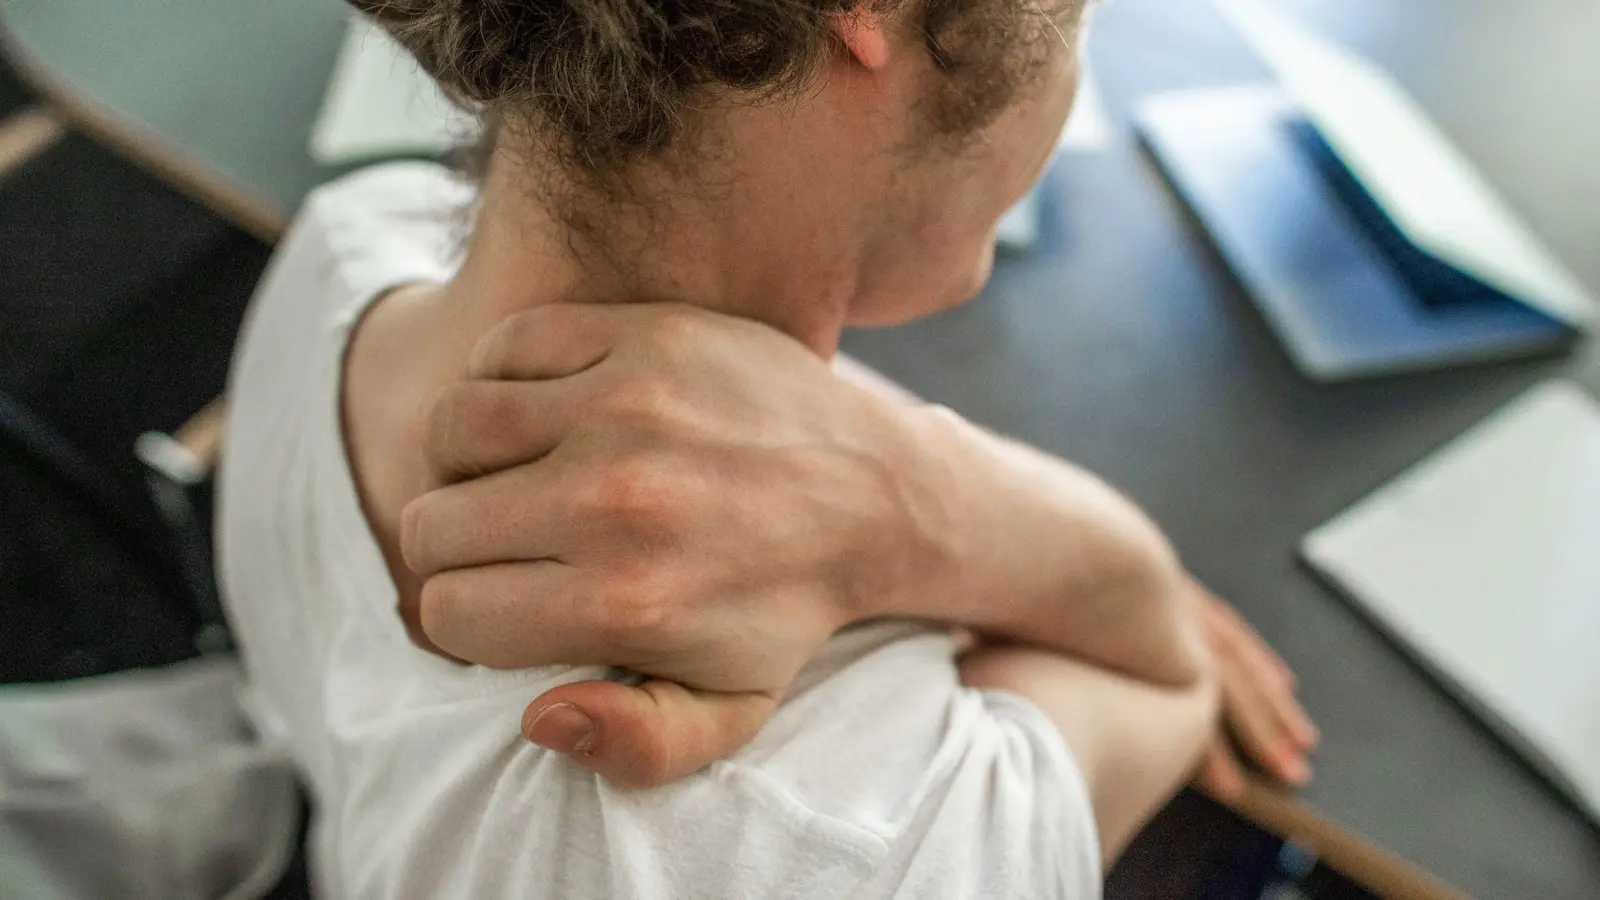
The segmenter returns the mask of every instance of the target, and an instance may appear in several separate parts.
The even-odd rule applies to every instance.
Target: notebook
[[[1600,824],[1600,404],[1574,384],[1556,381],[1539,386],[1304,539],[1301,552],[1308,563],[1366,611],[1375,622],[1596,821]]]

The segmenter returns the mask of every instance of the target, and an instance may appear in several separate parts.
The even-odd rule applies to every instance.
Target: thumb
[[[531,742],[565,754],[581,766],[624,788],[657,787],[692,773],[740,749],[753,738],[775,710],[779,698],[774,693],[723,693],[695,691],[671,681],[653,680],[634,687],[610,681],[577,682],[553,688],[531,702],[523,715],[522,734]]]

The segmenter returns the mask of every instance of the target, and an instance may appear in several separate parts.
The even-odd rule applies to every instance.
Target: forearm
[[[1054,653],[1010,647],[983,647],[967,655],[960,663],[961,680],[971,688],[1008,690],[1032,701],[1060,730],[1089,788],[1106,864],[1112,863],[1142,826],[1193,774],[1207,739],[1215,733],[1220,691],[1213,666],[1207,665],[1193,683],[1181,688],[1163,687],[1125,678],[1089,664]]]
[[[934,406],[899,409],[908,443],[899,488],[909,536],[894,583],[878,590],[889,614],[953,621],[1020,641],[1039,644],[1141,679],[1172,685],[1188,684],[1197,676],[1202,649],[1192,605],[1183,601],[1187,578],[1170,545],[1153,523],[1125,498],[1083,469],[987,431]]]

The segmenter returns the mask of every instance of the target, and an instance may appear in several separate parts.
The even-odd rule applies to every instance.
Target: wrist
[[[860,455],[871,461],[871,502],[863,506],[871,512],[841,550],[848,561],[840,611],[845,625],[887,617],[932,618],[927,593],[950,569],[950,521],[949,464],[939,449],[944,440],[934,432],[944,427],[933,407],[884,402],[875,396],[862,393],[867,451]]]
[[[965,611],[952,609],[948,596],[958,584],[963,568],[960,560],[961,528],[971,517],[964,514],[966,486],[960,478],[960,416],[944,407],[930,404],[883,404],[876,414],[880,439],[886,519],[869,545],[874,547],[860,581],[854,620],[894,617],[965,621]]]

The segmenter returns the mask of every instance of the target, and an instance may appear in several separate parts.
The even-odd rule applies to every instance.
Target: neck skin
[[[642,179],[639,204],[617,204],[596,230],[595,244],[578,249],[567,225],[549,211],[538,193],[530,189],[526,165],[508,148],[498,149],[485,181],[482,206],[468,257],[441,299],[451,310],[459,338],[474,340],[505,317],[538,305],[557,302],[580,303],[677,302],[763,322],[786,333],[825,358],[833,354],[870,257],[861,224],[838,214],[853,207],[828,193],[800,159],[787,164],[739,165],[742,159],[778,158],[760,151],[783,145],[784,122],[744,122],[737,160],[716,159],[696,166],[693,185],[670,187],[667,176]]]

